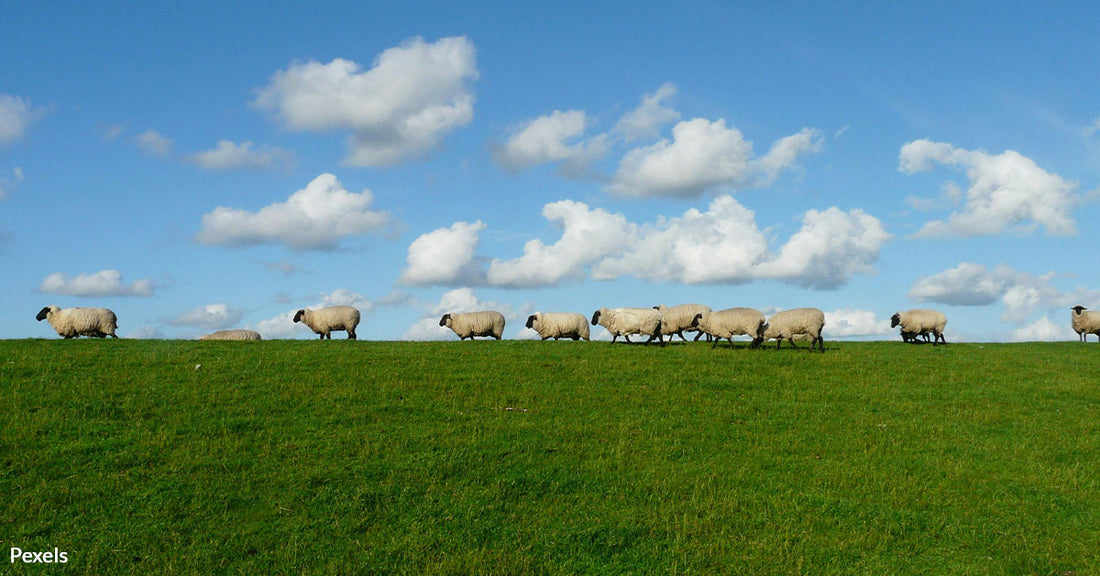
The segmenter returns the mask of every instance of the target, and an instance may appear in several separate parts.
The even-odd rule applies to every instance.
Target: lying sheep
[[[930,332],[934,337],[933,346],[940,342],[947,344],[943,333],[947,320],[944,314],[934,310],[915,309],[896,313],[891,317],[891,328],[900,326],[903,341],[908,342],[915,341],[918,336],[924,336],[927,342],[927,336]]]
[[[502,338],[505,325],[505,317],[498,311],[479,311],[464,313],[447,313],[442,316],[439,325],[448,327],[463,340],[467,338],[473,339],[477,336],[491,336],[498,340]]]
[[[824,352],[822,330],[825,324],[824,312],[815,308],[797,308],[778,312],[768,319],[763,331],[762,340],[777,339],[777,350],[784,339],[789,340],[791,347],[800,348],[793,342],[799,335],[805,335],[811,339],[810,349],[813,350],[815,344],[819,345],[820,351]]]
[[[630,343],[629,334],[644,334],[650,337],[644,344],[650,343],[653,339],[657,339],[662,347],[665,343],[661,335],[662,315],[660,311],[650,308],[620,308],[610,309],[601,307],[592,314],[591,325],[601,325],[613,335],[612,344],[621,334],[627,342]]]
[[[104,308],[82,308],[78,307],[62,309],[57,306],[51,305],[43,308],[36,316],[37,321],[47,320],[59,335],[66,339],[82,336],[101,338],[108,336],[116,339],[117,321],[117,316],[112,310]]]
[[[543,340],[550,338],[558,339],[566,337],[578,340],[583,338],[586,342],[590,340],[590,330],[587,320],[583,315],[576,313],[555,313],[537,312],[528,317],[526,327],[535,330]]]
[[[198,340],[233,340],[238,341],[253,340],[255,341],[262,340],[261,335],[256,331],[244,329],[236,329],[232,330],[221,330],[200,336]]]
[[[1086,342],[1088,334],[1096,334],[1100,339],[1100,312],[1094,311],[1087,311],[1085,307],[1078,305],[1071,309],[1071,322],[1073,330],[1078,334],[1081,342]]]
[[[360,313],[357,308],[349,306],[335,306],[315,310],[301,309],[296,312],[293,318],[294,323],[301,322],[307,326],[322,339],[331,339],[331,331],[346,331],[350,340],[358,339],[355,331],[360,319]]]
[[[704,333],[693,326],[693,321],[697,315],[711,312],[711,308],[707,306],[698,304],[683,304],[671,307],[666,307],[662,305],[654,306],[654,308],[662,313],[661,333],[670,337],[670,342],[674,334],[679,335],[683,341],[687,341],[683,334],[685,330],[697,332],[694,341],[698,340]]]
[[[726,338],[733,347],[732,337],[738,335],[747,335],[753,338],[751,345],[754,349],[763,343],[763,328],[766,323],[764,315],[760,311],[750,308],[736,307],[717,311],[697,314],[693,319],[692,326],[714,338],[712,348],[716,347],[719,339]]]

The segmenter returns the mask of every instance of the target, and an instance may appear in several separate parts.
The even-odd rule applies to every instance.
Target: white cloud
[[[164,136],[157,131],[151,129],[135,136],[134,141],[138,148],[145,154],[162,158],[166,158],[171,154],[174,144],[172,140]]]
[[[890,328],[890,319],[878,319],[872,311],[856,309],[841,309],[825,312],[826,323],[824,333],[827,337],[836,338],[886,335],[895,331]]]
[[[195,236],[198,242],[209,245],[230,245],[239,246],[266,243],[282,243],[295,250],[333,250],[344,237],[380,232],[392,223],[387,212],[369,210],[374,197],[368,189],[358,194],[348,192],[333,174],[321,174],[304,188],[291,195],[286,201],[272,204],[254,212],[234,208],[220,207],[202,217],[202,230]]]
[[[0,146],[11,144],[23,138],[28,128],[36,121],[46,114],[46,109],[33,107],[30,101],[21,97],[4,94],[0,94]]]
[[[917,233],[917,237],[939,238],[946,237],[995,235],[1007,230],[1014,233],[1032,233],[1041,225],[1048,235],[1062,236],[1074,234],[1076,230],[1071,214],[1077,203],[1074,191],[1077,185],[1042,169],[1030,159],[1012,150],[996,155],[957,148],[949,144],[917,139],[904,145],[899,155],[899,170],[908,174],[932,170],[936,164],[962,167],[966,169],[969,184],[963,208],[950,214],[946,221],[938,220],[926,223]]]
[[[800,156],[821,150],[822,138],[819,130],[806,128],[798,133],[778,140],[764,157],[753,158],[753,144],[745,139],[740,131],[726,125],[723,118],[713,122],[698,118],[678,123],[672,130],[673,140],[662,140],[652,145],[631,150],[622,159],[608,191],[619,196],[644,197],[670,196],[675,197],[696,197],[710,190],[721,189],[737,190],[752,186],[768,186],[782,171],[794,166]]]
[[[176,326],[185,326],[208,330],[215,330],[228,328],[238,323],[243,316],[243,311],[231,307],[224,303],[219,303],[201,306],[181,314],[168,321],[168,324]]]
[[[568,164],[567,172],[576,173],[606,152],[607,146],[606,136],[602,135],[587,140],[583,138],[588,122],[585,112],[577,110],[555,111],[549,116],[541,116],[526,123],[514,131],[505,144],[494,149],[493,156],[497,163],[509,171],[519,171],[540,164],[564,161]]]
[[[622,254],[606,258],[593,268],[593,277],[597,279],[610,279],[625,276],[696,283],[717,282],[748,282],[755,276],[757,267],[768,257],[767,239],[757,226],[754,213],[737,202],[730,195],[722,195],[712,201],[707,212],[691,209],[678,218],[661,218],[655,224],[643,224],[635,235],[623,235],[621,245],[627,248]]]
[[[482,221],[472,223],[456,222],[449,228],[441,228],[422,235],[412,242],[408,248],[407,259],[408,265],[401,275],[399,282],[405,284],[428,285],[478,284],[484,281],[484,275],[474,253],[479,241],[479,234],[486,226]]]
[[[824,289],[836,288],[846,283],[851,276],[858,273],[872,273],[882,247],[891,239],[878,219],[860,209],[854,209],[848,212],[832,207],[824,211],[810,210],[804,215],[802,228],[788,240],[775,259],[760,266],[757,273],[761,276],[783,279],[808,287]]]
[[[741,283],[760,278],[771,278],[819,289],[837,288],[856,273],[872,273],[882,246],[891,238],[878,219],[858,209],[846,212],[834,207],[823,211],[811,210],[804,215],[802,228],[774,255],[769,249],[766,233],[757,226],[754,213],[726,194],[714,199],[706,212],[691,208],[677,218],[660,217],[655,223],[633,224],[620,214],[590,208],[585,204],[569,200],[546,204],[542,215],[562,229],[560,240],[548,245],[536,238],[525,244],[523,256],[510,260],[493,259],[486,276],[490,285],[509,287],[533,287],[554,285],[566,280],[583,278],[589,268],[592,279],[605,280],[629,276],[639,278],[690,283]]]
[[[273,147],[263,146],[256,147],[253,142],[247,141],[237,144],[228,140],[220,140],[215,148],[195,153],[188,156],[187,161],[204,169],[222,171],[245,168],[256,170],[289,170],[294,162],[294,154],[288,150]]]
[[[676,91],[675,85],[671,83],[665,83],[656,92],[644,96],[641,103],[637,108],[626,114],[615,125],[614,132],[628,142],[645,139],[657,138],[663,125],[678,121],[681,117],[678,112],[661,104],[665,100],[675,95]]]
[[[1063,309],[1067,310],[1072,306],[1082,303],[1087,306],[1100,302],[1100,291],[1080,289],[1067,292],[1050,285],[1055,276],[1052,272],[1038,277],[1003,265],[991,269],[979,264],[965,262],[954,268],[918,280],[910,290],[909,296],[919,301],[928,301],[951,305],[968,306],[985,306],[1000,302],[1003,306],[1002,319],[1007,322],[1020,323],[1025,321],[1037,311]]]
[[[122,283],[121,273],[116,270],[105,270],[90,274],[80,274],[74,278],[58,271],[46,277],[37,289],[42,293],[57,294],[82,297],[150,297],[155,293],[155,284],[149,279],[138,280],[128,285]]]
[[[371,69],[365,71],[354,61],[336,58],[328,64],[312,61],[294,64],[276,73],[254,102],[257,107],[270,111],[291,131],[346,131],[351,133],[346,164],[356,166],[388,166],[404,160],[423,156],[438,145],[446,135],[472,121],[474,98],[469,85],[478,77],[475,46],[466,37],[449,37],[430,44],[417,36],[379,55]]]
[[[544,205],[542,215],[562,230],[562,237],[552,245],[546,245],[536,238],[525,243],[522,257],[509,260],[494,259],[488,270],[488,281],[494,285],[510,287],[530,287],[552,285],[566,279],[583,277],[584,267],[622,248],[632,235],[635,228],[620,214],[612,214],[601,209],[590,209],[586,204],[570,200],[564,200]]]
[[[1058,341],[1075,339],[1079,336],[1073,331],[1068,320],[1060,324],[1050,320],[1046,315],[1031,324],[1015,329],[1012,334],[1011,340],[1019,342],[1034,341]]]
[[[24,179],[22,168],[16,167],[12,169],[11,178],[5,177],[0,177],[0,200],[3,200],[10,196],[13,191],[21,184]]]

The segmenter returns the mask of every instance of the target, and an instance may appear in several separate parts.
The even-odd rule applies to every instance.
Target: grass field
[[[0,563],[2,574],[1005,574],[1100,574],[1100,346],[1094,343],[904,345],[899,342],[829,343],[827,353],[711,348],[702,342],[664,348],[569,342],[493,341],[430,343],[319,341],[232,342],[0,340],[0,536],[4,550],[67,551],[67,564]]]

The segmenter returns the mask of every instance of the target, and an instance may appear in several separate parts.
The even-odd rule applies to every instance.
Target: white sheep
[[[697,341],[704,333],[693,326],[693,321],[698,314],[711,313],[711,307],[699,304],[683,304],[667,308],[663,305],[654,306],[654,308],[662,313],[662,322],[661,331],[663,335],[668,335],[671,341],[672,335],[678,334],[684,342],[688,341],[683,334],[685,330],[698,332],[693,340]]]
[[[933,346],[940,342],[947,344],[943,333],[947,320],[945,315],[939,311],[922,309],[915,309],[895,313],[891,318],[891,328],[900,326],[903,340],[907,342],[915,341],[918,336],[924,336],[927,342],[927,336],[930,332],[934,337]]]
[[[447,313],[442,316],[439,325],[448,327],[463,340],[467,338],[473,340],[475,336],[491,336],[498,340],[502,338],[505,325],[505,317],[498,311],[478,311],[465,313]]]
[[[82,336],[87,336],[101,338],[108,336],[116,339],[117,321],[117,316],[112,310],[104,308],[83,308],[79,307],[62,309],[57,306],[52,305],[44,307],[35,317],[39,321],[46,319],[59,335],[66,339]]]
[[[800,335],[805,335],[811,339],[810,349],[813,350],[815,345],[819,345],[820,351],[824,353],[824,346],[822,332],[825,322],[824,312],[816,308],[796,308],[775,313],[765,324],[762,338],[766,340],[777,339],[777,350],[784,339],[788,340],[792,347],[798,348],[793,341]]]
[[[322,339],[331,339],[331,331],[346,331],[350,340],[358,339],[355,331],[360,319],[360,313],[357,308],[350,306],[334,306],[315,310],[301,309],[296,312],[293,318],[294,323],[301,322],[307,326]]]
[[[251,340],[255,341],[262,340],[261,335],[256,331],[244,329],[236,329],[232,330],[221,330],[200,336],[198,340],[231,340],[240,341]]]
[[[1088,334],[1096,334],[1100,339],[1100,312],[1094,311],[1087,311],[1085,307],[1078,305],[1071,309],[1071,322],[1073,330],[1079,335],[1079,340],[1086,343]]]
[[[610,309],[601,307],[594,312],[591,321],[591,325],[601,325],[613,335],[612,344],[621,335],[630,344],[629,334],[644,334],[650,337],[644,344],[650,343],[653,339],[657,339],[662,347],[665,343],[661,335],[662,315],[660,311],[650,308],[620,308]]]
[[[716,347],[719,340],[724,338],[729,340],[730,344],[734,345],[732,337],[738,335],[747,335],[753,338],[751,347],[759,347],[763,341],[763,329],[766,323],[764,314],[754,308],[736,307],[710,312],[697,314],[693,319],[692,326],[714,338],[712,348]]]
[[[576,340],[582,339],[590,341],[590,331],[587,319],[583,315],[576,313],[559,313],[537,312],[528,317],[526,327],[535,330],[543,340],[550,338],[558,339],[563,337],[567,337]]]

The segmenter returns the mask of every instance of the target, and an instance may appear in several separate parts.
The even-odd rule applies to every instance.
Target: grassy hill
[[[582,574],[1096,574],[1100,563],[1100,345],[1079,343],[904,345],[899,342],[828,343],[828,353],[718,348],[700,343],[659,348],[596,343],[505,341],[426,343],[319,341],[233,342],[0,340],[0,538],[7,549],[68,552],[65,568],[0,562],[2,573],[129,574]]]

